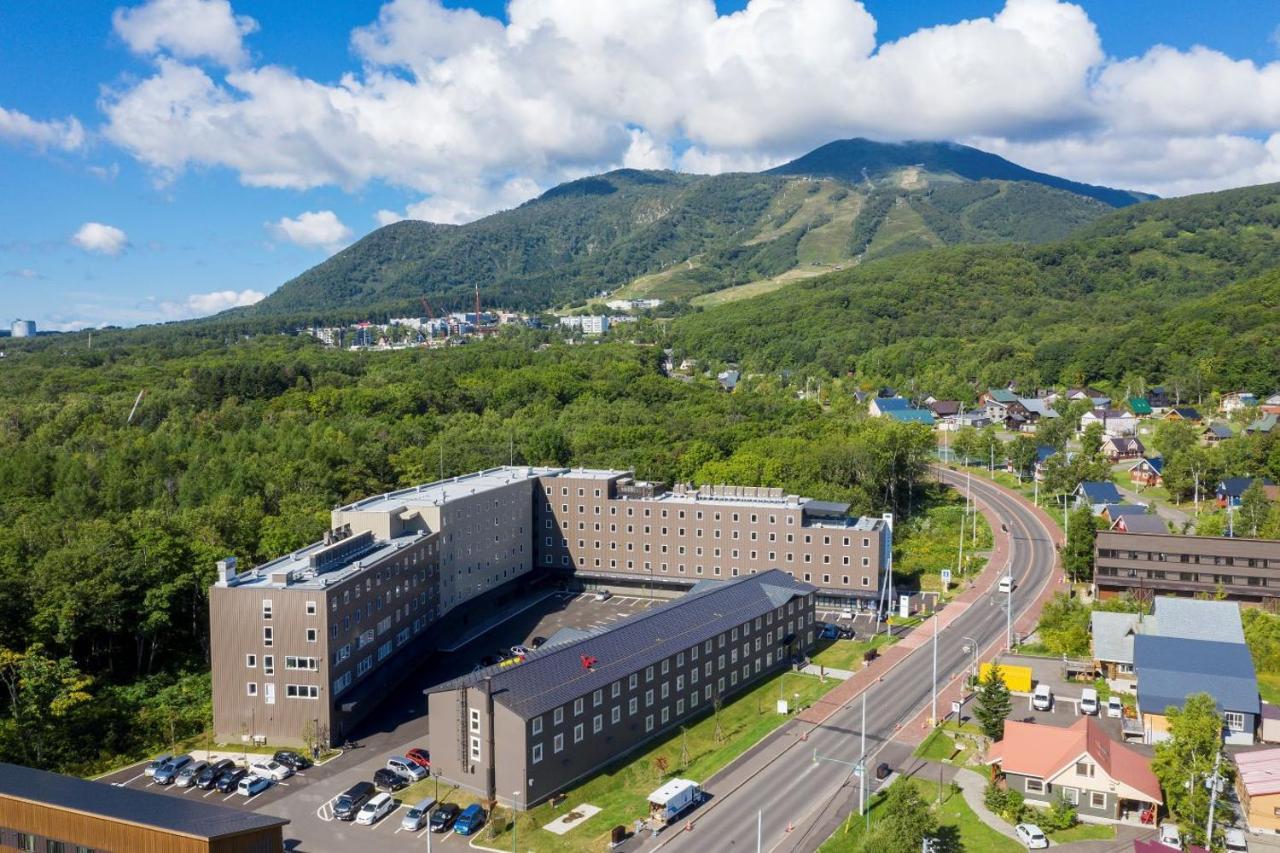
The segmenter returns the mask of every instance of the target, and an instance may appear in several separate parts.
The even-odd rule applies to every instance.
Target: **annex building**
[[[537,649],[516,667],[495,666],[433,688],[429,693],[430,745],[433,774],[487,799],[512,806],[515,792],[524,792],[514,807],[523,809],[544,800],[690,718],[710,712],[717,703],[783,667],[810,649],[814,640],[815,588],[776,569],[722,582],[706,581],[672,602],[639,613],[582,637]]]
[[[1127,595],[1144,600],[1160,595],[1189,597],[1222,595],[1245,606],[1258,606],[1280,597],[1280,540],[1178,535],[1163,533],[1131,533],[1100,530],[1096,535],[1094,585],[1096,597],[1104,599]]]
[[[880,601],[892,546],[892,518],[851,518],[846,504],[818,501],[767,488],[664,486],[637,480],[626,471],[505,466],[376,496],[333,509],[330,529],[322,540],[242,573],[232,559],[219,562],[218,579],[209,591],[215,732],[222,741],[253,739],[300,746],[309,738],[337,742],[407,673],[406,661],[430,653],[439,641],[432,629],[465,605],[537,579],[661,587],[677,593],[705,580],[730,580],[774,570],[812,587],[819,603],[874,605]]]

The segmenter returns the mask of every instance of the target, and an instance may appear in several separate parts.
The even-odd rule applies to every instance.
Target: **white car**
[[[1030,849],[1036,849],[1047,848],[1049,845],[1048,839],[1040,828],[1036,825],[1032,824],[1021,823],[1016,825],[1015,831],[1019,839]]]
[[[362,806],[355,817],[355,823],[362,825],[371,825],[381,819],[393,809],[395,802],[389,793],[379,793]]]
[[[405,757],[396,756],[389,759],[385,766],[389,769],[411,781],[418,781],[426,777],[428,773],[427,769],[411,761]]]
[[[1123,715],[1123,704],[1119,697],[1112,695],[1107,702],[1107,716],[1110,718],[1121,718]]]
[[[595,600],[600,602],[608,600],[613,596],[610,591],[601,589],[595,595]]]
[[[1004,594],[1011,593],[1015,586],[1013,578],[1011,575],[1005,575],[1000,580],[998,586],[998,592]]]
[[[249,775],[240,780],[235,793],[248,797],[253,797],[270,787],[272,783],[271,780],[265,777]]]
[[[1165,823],[1160,825],[1159,830],[1159,843],[1165,846],[1181,851],[1182,849],[1182,842],[1179,829],[1176,824]]]
[[[1224,846],[1227,853],[1247,853],[1248,849],[1247,840],[1244,831],[1238,828],[1230,828],[1226,830],[1224,838]]]
[[[510,648],[511,655],[518,657],[524,657],[530,654],[530,649],[523,645],[515,645]]]
[[[1053,694],[1048,684],[1038,684],[1032,696],[1032,707],[1037,710],[1042,711],[1050,711],[1053,705]]]
[[[1097,715],[1099,711],[1099,703],[1097,690],[1093,688],[1083,688],[1079,704],[1079,712],[1083,715]]]
[[[281,781],[290,777],[294,771],[289,767],[272,760],[261,760],[250,765],[248,769],[250,775],[274,781]]]

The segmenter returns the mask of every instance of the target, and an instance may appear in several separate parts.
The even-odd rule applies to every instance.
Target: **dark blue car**
[[[486,818],[485,810],[479,804],[471,804],[459,815],[454,824],[454,830],[458,835],[466,836],[478,831],[484,825]]]

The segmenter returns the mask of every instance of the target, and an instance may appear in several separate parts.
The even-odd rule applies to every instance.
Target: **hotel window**
[[[554,710],[553,717],[553,721],[555,725],[559,725],[563,723],[564,715],[564,711],[563,707],[559,707]]]
[[[652,731],[654,727],[654,716],[651,714],[646,717],[645,731],[648,732]]]
[[[638,674],[634,673],[629,676],[629,688],[634,689],[638,686]]]
[[[306,601],[306,615],[316,615],[317,609],[316,602],[312,601]]]
[[[629,700],[628,713],[630,716],[634,716],[637,712],[638,708],[638,702],[637,698],[633,697]]]
[[[1092,778],[1094,774],[1094,765],[1089,762],[1083,761],[1078,761],[1075,766],[1075,771],[1078,776]]]
[[[531,733],[536,736],[542,733],[543,729],[542,717],[540,715],[532,719],[531,726]]]
[[[615,681],[611,686],[611,698],[616,698],[620,695],[621,689],[621,681]]]
[[[661,711],[661,721],[664,725],[669,721],[670,711],[669,707],[663,707]]]
[[[541,743],[533,745],[532,750],[532,762],[530,763],[537,764],[542,760],[543,754],[543,748]]]
[[[311,643],[316,643],[318,639],[317,628],[306,628],[306,642]]]
[[[558,753],[564,750],[564,734],[558,734],[554,736],[553,743],[553,752]]]
[[[646,691],[645,698],[645,707],[651,707],[654,703],[654,691],[650,689]]]
[[[574,742],[577,743],[582,741],[584,737],[584,725],[580,723],[575,725],[574,730]]]
[[[254,682],[250,682],[246,684],[247,690],[247,696],[253,697],[258,695],[258,684]]]
[[[616,724],[620,722],[621,716],[621,710],[620,706],[613,706],[611,710],[611,723]]]
[[[264,620],[268,620],[272,619],[273,611],[273,605],[272,600],[268,599],[262,600],[262,617]]]
[[[603,689],[598,689],[593,692],[593,707],[599,707],[603,702]]]
[[[481,731],[481,720],[480,711],[477,709],[470,709],[470,721],[469,730],[474,733]]]
[[[474,736],[470,738],[470,757],[472,761],[480,761],[482,756],[481,747],[481,738]]]
[[[596,714],[593,718],[593,734],[598,734],[603,728],[603,714]]]
[[[269,626],[263,627],[263,645],[269,647],[273,645],[273,629]]]
[[[246,668],[256,668],[256,655],[252,654],[246,654]]]
[[[582,714],[584,706],[584,699],[580,697],[574,700],[574,715],[577,716]]]

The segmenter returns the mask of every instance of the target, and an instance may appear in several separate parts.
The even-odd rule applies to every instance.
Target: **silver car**
[[[201,760],[190,763],[179,772],[174,780],[175,786],[181,788],[189,787],[194,783],[197,776],[204,769],[209,766],[209,762]]]

